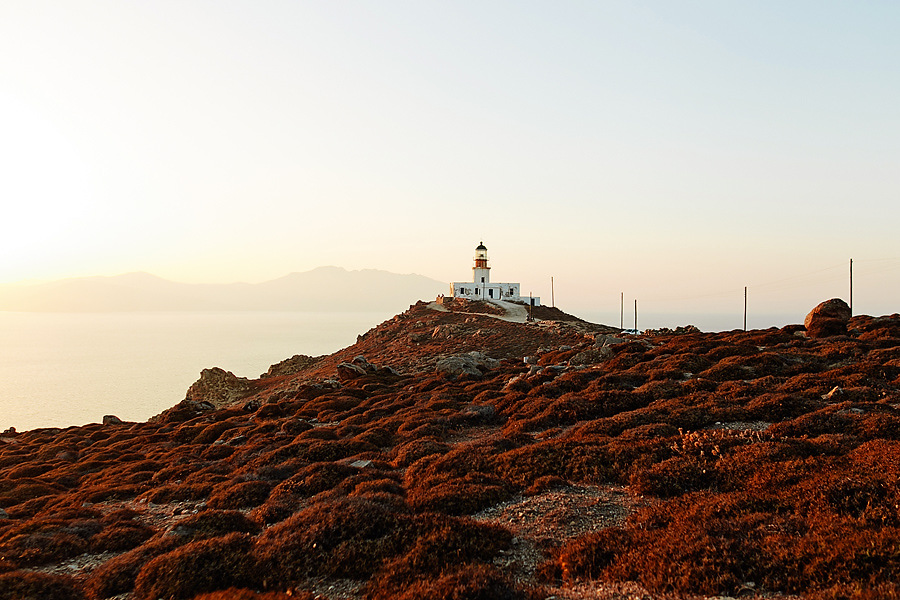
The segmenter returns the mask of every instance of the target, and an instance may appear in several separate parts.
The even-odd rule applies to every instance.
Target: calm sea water
[[[41,427],[63,427],[101,421],[103,415],[112,414],[129,421],[142,421],[180,402],[202,369],[217,366],[244,377],[256,378],[271,365],[296,354],[318,355],[331,353],[356,342],[356,336],[390,317],[393,313],[220,312],[216,313],[107,313],[93,314],[0,312],[0,432],[12,426],[20,431]]]

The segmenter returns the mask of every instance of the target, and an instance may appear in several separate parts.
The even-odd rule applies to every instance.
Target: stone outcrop
[[[255,391],[253,384],[247,378],[235,376],[232,372],[217,367],[209,369],[202,369],[200,378],[190,386],[184,399],[189,402],[198,403],[207,402],[216,408],[229,405],[252,395]]]
[[[816,338],[847,334],[847,324],[851,316],[851,310],[847,303],[840,299],[830,299],[819,304],[807,315],[804,321],[808,337]]]
[[[371,363],[363,355],[358,355],[349,362],[344,362],[337,365],[336,369],[338,380],[342,382],[351,381],[367,375],[377,374],[386,375],[397,375],[396,371],[390,367],[386,366],[380,367]]]
[[[270,366],[267,372],[261,375],[261,378],[277,377],[291,375],[302,371],[314,365],[321,360],[322,356],[315,357],[299,354]]]
[[[338,381],[344,382],[359,378],[364,376],[368,373],[361,367],[352,363],[339,363],[336,368]]]
[[[481,377],[488,370],[495,368],[499,365],[499,361],[495,359],[490,358],[479,352],[475,351],[465,354],[447,357],[438,360],[435,366],[436,371],[444,373],[454,377],[462,375],[468,375],[474,377]]]

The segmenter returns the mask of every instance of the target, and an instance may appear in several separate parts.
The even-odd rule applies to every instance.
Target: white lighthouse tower
[[[490,284],[490,268],[488,265],[487,249],[481,241],[480,244],[476,247],[473,271],[473,282],[483,287]]]
[[[488,255],[486,246],[481,241],[475,250],[474,265],[472,269],[473,277],[471,282],[452,282],[451,287],[451,297],[474,300],[502,300],[515,302],[532,301],[534,306],[540,305],[540,299],[536,297],[532,298],[527,297],[523,299],[520,295],[520,283],[492,283],[490,277],[490,267],[488,263]]]

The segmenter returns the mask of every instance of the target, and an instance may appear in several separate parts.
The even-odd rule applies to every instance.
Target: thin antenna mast
[[[849,264],[849,303],[851,318],[853,314],[853,260],[851,257]]]
[[[621,292],[620,299],[620,329],[624,329],[624,292]]]
[[[747,285],[744,288],[744,305],[743,326],[743,330],[747,332]]]

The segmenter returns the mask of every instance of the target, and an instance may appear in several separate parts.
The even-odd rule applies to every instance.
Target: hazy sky
[[[650,311],[741,311],[745,284],[755,311],[805,311],[830,296],[847,296],[847,260],[854,258],[856,312],[900,312],[900,73],[900,3],[808,1],[508,2],[192,1],[2,0],[0,16],[0,282],[141,271],[188,282],[260,281],[324,265],[414,272],[449,281],[470,278],[474,246],[484,239],[497,281],[521,281],[524,289],[549,299],[552,275],[560,306],[617,311],[621,291]]]

